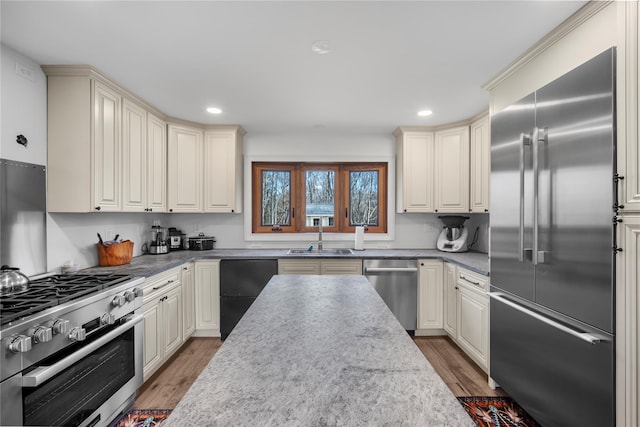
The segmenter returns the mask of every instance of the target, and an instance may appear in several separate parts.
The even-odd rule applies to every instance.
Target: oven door
[[[142,314],[128,315],[121,323],[108,328],[82,342],[82,346],[56,355],[22,374],[22,391],[21,395],[22,415],[22,426],[49,426],[53,425],[76,426],[105,426],[121,411],[133,402],[137,388],[142,384],[142,332]]]

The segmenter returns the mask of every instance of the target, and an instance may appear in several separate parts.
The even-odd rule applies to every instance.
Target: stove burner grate
[[[0,325],[4,325],[31,315],[43,310],[77,299],[87,296],[129,280],[133,276],[120,274],[105,274],[97,275],[74,274],[72,275],[55,275],[34,280],[27,291],[6,296],[0,297]]]

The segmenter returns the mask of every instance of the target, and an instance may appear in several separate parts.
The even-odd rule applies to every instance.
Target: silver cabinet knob
[[[86,331],[84,328],[78,327],[73,327],[69,333],[69,339],[72,341],[84,341],[86,338]]]
[[[53,337],[53,332],[51,327],[45,326],[37,326],[31,329],[30,329],[28,333],[31,337],[34,344],[51,341]]]
[[[9,350],[14,353],[22,353],[30,351],[32,347],[32,341],[31,337],[22,335],[18,335],[13,337],[10,342],[8,346]]]
[[[112,313],[104,313],[101,317],[100,321],[101,325],[113,325],[115,322],[115,315]]]
[[[124,297],[127,302],[133,302],[136,296],[134,292],[135,291],[127,291],[124,293]]]
[[[47,326],[51,327],[54,335],[59,334],[64,334],[68,332],[70,323],[68,320],[60,319],[55,319],[57,320],[48,321]]]
[[[112,305],[116,307],[120,307],[124,305],[126,301],[125,302],[125,297],[122,295],[116,295],[113,297],[112,304]]]

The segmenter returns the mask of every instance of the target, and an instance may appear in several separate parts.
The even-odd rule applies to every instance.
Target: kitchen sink
[[[314,249],[310,250],[306,249],[289,249],[286,255],[306,255],[304,254],[315,255],[323,254],[332,255],[344,255],[353,254],[353,250],[346,248],[332,248],[330,249],[324,249],[320,250]]]

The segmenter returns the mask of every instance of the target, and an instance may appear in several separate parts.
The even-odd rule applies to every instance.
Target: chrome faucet
[[[319,252],[323,250],[322,229],[323,231],[322,221],[322,217],[320,217],[318,229],[319,230],[318,243],[318,250]]]

